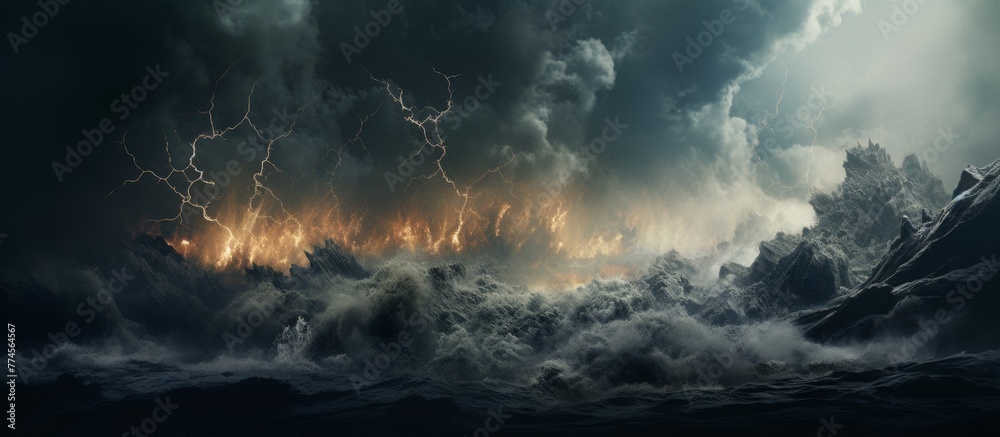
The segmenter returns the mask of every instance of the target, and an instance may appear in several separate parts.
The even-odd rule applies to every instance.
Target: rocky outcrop
[[[733,281],[747,276],[749,272],[749,268],[733,262],[726,262],[721,265],[719,271],[719,278],[722,279]]]
[[[852,296],[832,308],[808,315],[798,320],[807,327],[807,336],[819,341],[840,341],[863,340],[882,335],[909,335],[924,332],[928,338],[926,342],[948,350],[978,350],[1000,347],[1000,319],[995,314],[1000,302],[1000,281],[996,277],[1000,270],[996,257],[1000,246],[1000,234],[997,230],[1000,216],[1000,159],[985,167],[965,170],[955,198],[934,218],[913,229],[904,228],[864,282]]]
[[[890,243],[899,236],[908,237],[917,231],[909,217],[920,217],[923,224],[932,220],[926,208],[936,209],[948,203],[948,196],[939,178],[935,177],[914,155],[908,155],[898,169],[884,148],[869,141],[867,148],[860,145],[849,150],[843,165],[847,177],[835,193],[815,195],[811,201],[817,215],[817,224],[804,230],[801,235],[779,234],[771,240],[760,243],[758,256],[748,268],[724,264],[719,276],[727,275],[734,284],[744,288],[735,292],[748,317],[761,318],[782,315],[826,302],[865,280],[872,273],[871,268],[890,247]]]
[[[694,288],[689,279],[697,274],[697,269],[674,250],[657,258],[647,274],[643,276],[640,280],[658,299],[662,299],[680,302],[690,302],[692,298],[691,293]]]
[[[780,232],[771,240],[759,243],[759,253],[749,268],[747,274],[742,281],[742,285],[750,285],[762,281],[777,268],[781,259],[789,255],[801,242],[802,238],[792,235]]]
[[[980,172],[979,169],[972,165],[969,165],[961,174],[958,184],[954,191],[953,190],[952,198],[956,197],[974,186],[982,180],[983,176]]]
[[[364,278],[370,276],[369,272],[361,266],[357,259],[332,240],[327,240],[323,246],[316,246],[312,253],[306,251],[305,255],[309,263],[309,267],[305,268],[293,264],[290,269],[290,277],[296,281],[303,281],[316,276],[342,276],[355,279]]]
[[[254,263],[249,267],[244,269],[248,282],[253,285],[261,283],[269,283],[280,289],[286,289],[291,287],[291,280],[282,273],[274,269],[270,266],[260,266]]]
[[[811,230],[810,235],[828,239],[829,243],[840,246],[844,252],[851,253],[856,268],[853,273],[858,282],[870,273],[868,266],[874,264],[885,251],[889,243],[899,235],[899,226],[904,217],[921,217],[924,207],[935,211],[947,204],[949,197],[939,178],[935,177],[914,155],[906,155],[900,168],[895,167],[885,149],[869,140],[868,147],[858,146],[848,150],[844,166],[846,177],[838,191],[830,195],[822,194],[815,196],[810,202],[817,213],[817,223]]]
[[[827,247],[808,241],[802,241],[787,255],[781,258],[774,267],[759,281],[749,286],[741,295],[747,315],[753,318],[763,318],[786,314],[789,312],[825,303],[833,297],[841,287],[850,286],[850,280],[847,257],[832,247]]]
[[[904,215],[901,222],[900,227],[900,234],[899,239],[905,239],[912,235],[916,232],[916,229],[910,221],[908,217]]]
[[[865,283],[883,282],[896,285],[968,267],[986,258],[994,256],[1000,247],[1000,233],[997,228],[1000,218],[1000,201],[997,197],[1000,190],[1000,159],[977,171],[983,176],[975,185],[965,190],[947,204],[937,219],[925,224],[916,232],[906,237],[897,239],[890,250],[875,268],[873,274]]]

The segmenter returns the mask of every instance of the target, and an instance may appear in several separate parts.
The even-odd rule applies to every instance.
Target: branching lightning
[[[329,238],[361,256],[385,254],[404,249],[432,255],[464,252],[496,242],[519,252],[523,248],[542,249],[538,256],[555,255],[574,260],[595,259],[620,253],[623,236],[571,231],[564,199],[558,198],[534,211],[526,199],[536,193],[529,187],[519,187],[504,172],[518,157],[509,141],[503,143],[500,162],[478,174],[460,177],[447,169],[454,152],[444,133],[445,117],[455,111],[453,81],[457,76],[434,71],[446,85],[447,99],[444,107],[419,106],[407,101],[409,97],[396,83],[368,75],[386,95],[369,114],[358,117],[357,129],[339,145],[329,145],[319,153],[315,175],[304,181],[285,171],[274,159],[279,142],[292,136],[306,105],[299,108],[279,132],[270,132],[256,121],[253,108],[258,81],[253,81],[238,111],[239,119],[226,126],[220,126],[216,99],[221,81],[230,74],[235,62],[217,79],[206,109],[195,114],[208,120],[206,130],[186,142],[175,129],[173,135],[163,134],[166,169],[146,167],[124,136],[121,143],[137,174],[109,192],[108,198],[127,186],[146,180],[167,187],[176,199],[177,213],[146,221],[159,231],[159,224],[171,223],[176,226],[166,240],[187,255],[190,251],[214,268],[247,266],[259,263],[287,269],[293,262],[304,261],[301,252]],[[406,180],[397,217],[387,216],[384,210],[369,217],[368,190],[354,186],[337,185],[338,172],[349,159],[372,155],[372,145],[366,143],[367,132],[379,111],[398,107],[404,126],[414,127],[418,146],[408,157],[408,162],[424,155],[428,168]],[[241,130],[258,140],[259,161],[253,161],[254,173],[240,180],[247,192],[235,200],[221,194],[230,180],[215,179],[214,168],[206,167],[207,150],[218,147],[216,140],[231,144],[227,136]],[[276,175],[290,182],[298,193],[308,183],[313,187],[314,198],[287,197],[286,187],[276,185]],[[190,219],[200,217],[208,225],[195,227]],[[396,137],[381,141],[396,143]],[[375,170],[376,178],[386,170]],[[547,258],[534,264],[550,263]],[[341,202],[348,195],[352,201]]]
[[[119,187],[109,193],[108,198],[124,186],[138,182],[147,176],[154,179],[154,184],[166,185],[179,199],[177,214],[173,216],[149,220],[156,223],[177,222],[183,227],[186,209],[192,209],[198,212],[205,221],[212,223],[225,231],[228,237],[225,245],[226,249],[217,262],[220,267],[226,265],[240,252],[252,252],[252,247],[248,247],[231,226],[223,223],[217,214],[211,214],[210,208],[218,196],[199,201],[194,191],[201,183],[203,187],[218,187],[218,182],[206,176],[206,170],[197,164],[199,141],[221,139],[234,130],[245,125],[252,129],[257,138],[266,143],[265,154],[256,173],[252,177],[252,193],[247,202],[243,225],[253,228],[259,220],[269,221],[274,225],[302,228],[301,222],[287,210],[284,203],[266,183],[270,171],[285,174],[271,159],[275,143],[291,134],[298,117],[304,108],[299,108],[291,125],[286,132],[269,138],[251,119],[253,95],[258,81],[253,82],[246,98],[246,108],[241,118],[234,124],[221,129],[217,127],[215,118],[216,96],[219,84],[229,73],[239,60],[229,66],[216,83],[209,101],[209,108],[196,114],[207,116],[209,127],[208,132],[197,135],[188,145],[190,151],[185,167],[179,168],[175,167],[170,149],[170,141],[164,132],[164,148],[170,170],[163,175],[154,170],[140,166],[136,157],[129,149],[124,135],[121,144],[139,173],[135,178],[124,181]],[[263,213],[265,196],[276,202],[283,216],[278,218]],[[175,181],[174,176],[179,176],[183,181]],[[252,253],[246,254],[252,259]]]
[[[408,159],[417,158],[427,147],[441,151],[434,161],[435,170],[429,174],[411,179],[407,184],[407,190],[414,181],[419,179],[428,180],[438,177],[449,185],[462,203],[456,210],[457,216],[457,224],[451,236],[451,244],[455,250],[462,250],[461,234],[466,221],[466,214],[478,214],[468,206],[472,196],[471,190],[485,178],[491,174],[497,174],[507,184],[512,184],[501,171],[517,157],[511,150],[509,158],[495,167],[488,170],[461,188],[445,169],[443,163],[449,149],[441,135],[441,120],[454,109],[454,91],[451,80],[459,76],[441,73],[435,69],[434,71],[444,79],[447,85],[448,98],[446,106],[443,110],[432,107],[419,108],[407,105],[404,101],[404,90],[398,86],[394,87],[389,81],[377,78],[369,73],[371,79],[382,84],[391,100],[398,105],[406,121],[420,129],[423,141],[420,146]]]

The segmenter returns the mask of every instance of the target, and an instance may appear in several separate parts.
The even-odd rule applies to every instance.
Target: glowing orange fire
[[[406,105],[403,90],[388,81],[372,77],[373,81],[384,86],[388,101],[394,102],[403,116],[401,122],[424,140],[419,152],[432,151],[435,157],[426,165],[428,172],[411,191],[408,183],[405,196],[395,208],[379,201],[379,210],[370,212],[365,198],[342,202],[338,195],[364,195],[364,189],[329,190],[328,196],[310,199],[300,195],[301,187],[280,187],[270,176],[284,173],[272,158],[275,144],[292,135],[301,110],[279,135],[265,135],[251,119],[253,95],[257,82],[249,90],[243,117],[227,127],[217,126],[213,113],[216,104],[214,90],[207,111],[207,130],[182,147],[190,156],[171,160],[170,144],[165,135],[163,148],[171,166],[159,171],[141,166],[126,144],[124,149],[137,169],[137,177],[123,182],[122,187],[145,178],[167,188],[176,197],[181,210],[175,215],[152,220],[145,232],[160,234],[184,255],[216,268],[235,268],[258,264],[286,270],[293,264],[303,264],[306,260],[303,252],[330,239],[360,257],[377,256],[404,251],[434,256],[481,251],[521,257],[553,257],[570,260],[605,258],[621,254],[628,244],[622,232],[594,228],[583,214],[569,214],[573,207],[563,192],[533,193],[522,188],[536,184],[515,184],[503,174],[504,168],[516,160],[515,153],[506,145],[507,159],[471,179],[461,181],[447,172],[444,163],[448,151],[439,124],[453,108],[451,76],[439,73],[447,90],[448,102],[442,109]],[[259,165],[240,190],[235,182],[224,195],[194,196],[194,192],[211,187],[221,194],[225,185],[206,178],[206,169],[197,158],[199,149],[236,133],[240,128],[264,140]],[[361,137],[366,118],[362,118],[357,136],[338,150],[328,149],[327,155],[341,157],[346,147]],[[519,259],[519,263],[529,265],[535,260]],[[169,223],[177,225],[161,231]]]
[[[554,201],[542,206],[525,201],[496,198],[460,209],[463,199],[441,200],[439,207],[418,211],[400,211],[390,219],[364,214],[353,214],[325,204],[304,206],[300,211],[274,214],[259,207],[252,209],[230,207],[217,214],[218,223],[204,223],[194,229],[179,229],[165,239],[184,255],[219,269],[248,266],[253,263],[287,271],[291,264],[305,264],[304,252],[329,238],[358,256],[380,256],[403,250],[418,254],[445,255],[497,249],[512,254],[531,254],[569,259],[592,259],[619,255],[624,249],[624,235],[614,231],[586,232],[582,225],[570,219],[571,206],[562,201]]]

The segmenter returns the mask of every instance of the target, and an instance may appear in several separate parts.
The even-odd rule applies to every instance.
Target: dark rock
[[[953,199],[963,192],[968,190],[981,181],[983,177],[978,168],[970,164],[967,168],[962,171],[958,184],[952,194]]]
[[[293,280],[300,281],[306,280],[310,277],[319,275],[332,276],[342,276],[355,279],[369,277],[370,273],[358,263],[357,259],[332,240],[327,240],[323,246],[316,246],[312,253],[306,251],[305,255],[309,263],[309,267],[305,268],[292,264],[290,274]]]
[[[832,298],[841,287],[849,287],[851,283],[846,256],[829,247],[824,247],[812,242],[803,241],[789,254],[781,258],[775,267],[759,282],[748,288],[743,295],[743,300],[750,316],[756,318],[774,316],[826,302]]]
[[[854,341],[889,335],[910,336],[917,332],[924,332],[932,322],[935,330],[926,343],[935,347],[938,353],[969,352],[1000,348],[1000,318],[995,316],[1000,304],[1000,265],[996,257],[1000,242],[1000,232],[995,231],[1000,216],[1000,159],[981,169],[966,170],[964,174],[979,175],[978,181],[965,189],[925,226],[918,229],[905,229],[876,266],[871,275],[854,295],[829,309],[820,310],[822,318],[816,322],[819,312],[803,316],[797,321],[807,327],[807,336],[820,341]]]
[[[676,251],[672,251],[667,254],[660,256],[653,264],[648,273],[638,280],[658,299],[681,303],[692,309],[699,304],[692,292],[695,288],[688,278],[692,277],[698,273],[697,269],[687,260],[681,256]]]
[[[810,201],[817,215],[817,224],[802,231],[801,237],[779,234],[773,240],[760,243],[760,253],[738,284],[746,287],[738,300],[750,317],[769,317],[803,309],[844,296],[841,292],[868,279],[874,273],[872,268],[892,245],[911,240],[918,231],[908,217],[921,217],[923,221],[932,221],[925,208],[940,208],[948,203],[948,195],[941,183],[914,154],[906,156],[900,168],[895,167],[888,153],[878,144],[869,141],[867,146],[858,146],[848,150],[844,166],[846,178],[835,193],[815,195]]]
[[[723,279],[728,278],[735,282],[741,282],[744,277],[748,274],[749,268],[733,262],[726,262],[720,266],[719,278]]]
[[[153,250],[162,255],[170,258],[179,263],[184,262],[184,257],[179,253],[169,244],[165,240],[162,236],[153,237],[147,234],[139,234],[134,241],[139,244]]]
[[[681,275],[692,276],[696,275],[698,271],[691,262],[683,257],[675,250],[672,250],[666,254],[659,256],[654,262],[652,268],[653,269],[665,272],[671,272],[681,274]]]
[[[781,259],[791,253],[802,240],[801,238],[791,235],[779,232],[774,239],[760,243],[758,256],[751,265],[745,279],[744,283],[749,284],[755,283],[762,280],[776,268]]]
[[[835,193],[815,195],[810,201],[817,214],[817,223],[807,236],[813,240],[815,235],[829,236],[830,240],[824,242],[836,246],[851,256],[852,280],[861,283],[870,273],[870,266],[876,263],[888,247],[900,234],[899,224],[903,216],[916,217],[926,208],[938,209],[948,203],[949,197],[940,181],[914,155],[906,156],[902,169],[894,167],[888,155],[880,145],[869,142],[867,147],[860,146],[848,150],[844,165],[846,178]]]
[[[885,282],[895,286],[925,277],[943,274],[950,271],[968,267],[994,255],[1000,246],[1000,233],[995,229],[1000,220],[1000,199],[996,199],[1000,191],[1000,159],[978,171],[982,176],[982,180],[962,196],[950,202],[930,225],[922,228],[907,241],[898,241],[876,266],[876,273],[864,283]]]
[[[900,228],[900,239],[905,239],[907,238],[916,232],[916,228],[912,224],[907,216],[904,215],[902,218]]]
[[[823,250],[816,244],[809,242],[802,242],[792,253],[782,259],[776,269],[769,274],[763,282],[782,292],[793,293],[806,303],[820,303],[829,298],[842,286],[850,286],[850,279],[848,273],[846,257],[842,254],[828,250]]]
[[[245,268],[247,279],[250,284],[257,284],[266,282],[271,284],[278,288],[288,288],[290,284],[287,278],[283,273],[276,271],[270,266],[260,266],[254,263],[249,268]]]
[[[838,306],[836,311],[830,312],[821,320],[808,328],[805,333],[808,338],[821,341],[827,341],[840,339],[850,334],[854,334],[853,338],[863,337],[868,340],[872,335],[869,323],[874,315],[885,314],[893,308],[897,301],[892,295],[893,287],[886,284],[873,284],[860,290]]]

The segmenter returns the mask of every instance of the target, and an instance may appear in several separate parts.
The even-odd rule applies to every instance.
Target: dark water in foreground
[[[700,389],[677,392],[653,392],[578,403],[552,399],[522,387],[493,381],[451,382],[401,376],[379,382],[356,392],[344,376],[327,377],[313,370],[253,370],[217,373],[208,368],[181,368],[130,360],[106,367],[80,368],[49,374],[46,380],[18,387],[18,431],[23,435],[129,435],[131,426],[155,428],[153,435],[272,435],[276,436],[341,435],[718,435],[732,432],[744,435],[989,435],[1000,414],[1000,350],[901,365],[896,368],[830,373],[821,377],[795,378],[730,388]],[[177,406],[168,417],[155,409],[158,401]],[[163,423],[148,420],[156,414]]]

